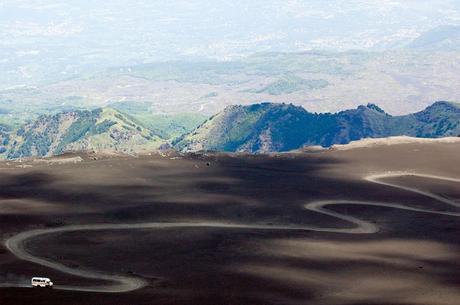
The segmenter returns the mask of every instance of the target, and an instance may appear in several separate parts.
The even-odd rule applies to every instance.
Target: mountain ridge
[[[447,136],[456,136],[460,134],[460,107],[453,103],[441,101],[433,104],[422,111],[412,114],[400,116],[390,116],[374,103],[354,109],[341,111],[336,113],[310,113],[303,108],[289,104],[275,104],[265,103],[248,106],[230,106],[220,113],[214,116],[192,132],[181,137],[174,144],[177,149],[183,151],[198,151],[203,150],[261,152],[270,152],[287,151],[308,145],[320,145],[326,147],[336,144],[345,144],[355,140],[366,138],[377,138],[402,135],[433,138]]]
[[[13,159],[29,157],[47,157],[70,152],[83,151],[133,153],[140,153],[172,148],[184,152],[213,151],[261,153],[292,151],[307,146],[318,146],[329,147],[335,144],[346,144],[360,139],[399,136],[430,138],[460,136],[460,105],[451,102],[439,101],[421,111],[408,115],[392,116],[375,104],[362,105],[356,108],[333,113],[312,113],[300,106],[281,103],[260,103],[247,106],[233,105],[210,117],[191,131],[174,138],[165,138],[163,133],[149,127],[135,117],[111,107],[99,108],[92,110],[75,110],[39,116],[36,120],[25,124],[17,130],[5,125],[0,125],[0,158]]]
[[[151,149],[157,149],[164,141],[157,135],[129,116],[109,107],[92,110],[80,110],[64,112],[50,115],[42,115],[36,120],[26,124],[10,136],[10,147],[5,151],[7,159],[12,159],[35,156],[44,157],[58,155],[68,151],[87,150],[93,150],[97,151],[110,150],[128,153]]]

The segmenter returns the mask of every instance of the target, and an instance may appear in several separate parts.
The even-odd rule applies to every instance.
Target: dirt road
[[[207,222],[189,223],[164,223],[160,222],[129,224],[101,224],[73,225],[55,228],[26,231],[18,234],[6,240],[5,245],[19,259],[42,265],[61,272],[90,279],[104,280],[113,284],[107,285],[83,287],[79,286],[55,286],[56,289],[92,292],[109,292],[116,293],[132,291],[143,287],[148,283],[142,279],[132,276],[125,276],[109,274],[91,270],[74,269],[54,261],[36,256],[28,252],[25,246],[25,242],[44,235],[80,231],[121,230],[152,229],[177,228],[183,229],[188,228],[222,228],[240,230],[250,229],[261,230],[293,230],[327,232],[350,234],[372,234],[378,232],[378,227],[372,223],[355,217],[338,213],[325,208],[332,205],[356,205],[386,207],[421,213],[427,213],[460,217],[460,213],[456,212],[438,211],[410,207],[397,203],[360,201],[345,200],[327,200],[310,202],[304,206],[305,209],[340,219],[355,225],[351,228],[338,228],[298,226],[256,225],[252,224]],[[412,176],[460,183],[460,179],[455,178],[404,172],[388,172],[380,174],[365,176],[364,180],[374,183],[416,193],[458,208],[460,204],[456,202],[432,193],[410,187],[382,181],[385,178]],[[0,287],[24,287],[28,284],[14,284],[2,283]]]

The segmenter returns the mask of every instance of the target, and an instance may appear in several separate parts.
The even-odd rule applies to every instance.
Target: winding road
[[[286,230],[309,231],[327,232],[351,234],[372,234],[378,232],[378,227],[373,223],[326,209],[326,206],[337,205],[361,205],[392,208],[416,212],[460,217],[460,212],[437,211],[411,207],[396,203],[344,200],[324,200],[310,202],[304,206],[305,209],[340,219],[355,225],[350,228],[334,228],[307,226],[288,226],[209,222],[189,223],[164,223],[158,222],[134,224],[102,224],[72,225],[55,228],[31,230],[20,233],[6,240],[5,245],[16,257],[22,260],[38,264],[64,273],[89,279],[102,280],[112,283],[105,285],[87,287],[75,286],[55,286],[56,289],[93,292],[128,292],[145,287],[148,283],[139,277],[116,275],[90,270],[75,269],[53,261],[30,254],[25,247],[25,242],[32,239],[44,235],[80,231],[118,230],[181,228],[222,228],[240,230],[248,229],[265,230]],[[410,187],[387,182],[381,180],[385,178],[412,176],[460,183],[460,179],[447,177],[403,172],[389,172],[384,174],[371,175],[364,177],[366,181],[419,194],[447,204],[456,208],[460,208],[460,203],[438,195]],[[26,284],[6,284],[0,284],[0,287],[26,287]]]

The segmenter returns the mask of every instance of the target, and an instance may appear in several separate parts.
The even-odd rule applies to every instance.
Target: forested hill
[[[231,106],[211,118],[195,130],[175,141],[175,147],[182,151],[198,151],[203,150],[226,151],[267,152],[289,151],[307,145],[319,145],[327,147],[336,144],[344,144],[364,138],[376,138],[403,135],[418,137],[434,138],[460,135],[460,107],[456,104],[445,102],[437,102],[419,113],[401,116],[391,116],[375,105],[371,104],[333,114],[321,114],[311,113],[300,107],[288,104],[275,104],[267,103],[248,106]]]
[[[402,116],[391,116],[374,104],[336,113],[310,113],[303,108],[289,104],[264,103],[247,106],[230,106],[195,128],[188,126],[191,121],[189,117],[184,117],[187,124],[180,124],[177,117],[170,117],[171,124],[167,123],[168,117],[153,116],[140,118],[109,107],[92,110],[83,110],[63,112],[51,115],[41,115],[36,119],[16,129],[0,124],[0,157],[10,159],[51,156],[70,151],[94,151],[132,153],[148,152],[171,147],[184,152],[209,151],[219,151],[234,152],[240,151],[257,153],[290,151],[309,145],[320,145],[326,147],[336,144],[344,144],[364,138],[378,138],[403,135],[415,137],[434,138],[460,135],[460,108],[457,104],[446,102],[437,102],[420,112]],[[181,130],[185,130],[184,135],[176,134]]]
[[[78,111],[64,112],[52,115],[42,115],[36,120],[25,125],[15,132],[9,135],[9,142],[4,153],[8,159],[36,156],[49,156],[61,154],[66,151],[94,150],[99,151],[112,151],[130,153],[157,149],[165,141],[131,117],[111,108],[105,108],[89,111]]]

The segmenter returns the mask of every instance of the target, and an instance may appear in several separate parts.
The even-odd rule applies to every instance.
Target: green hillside
[[[0,155],[5,153],[7,151],[10,140],[10,136],[11,132],[12,131],[10,127],[6,125],[0,124]]]
[[[67,111],[49,115],[41,115],[36,119],[17,128],[0,123],[0,157],[10,159],[38,156],[40,157],[58,155],[68,151],[95,151],[133,153],[152,151],[171,145],[181,151],[210,151],[281,152],[300,148],[306,145],[320,145],[326,147],[336,144],[344,144],[364,138],[376,138],[403,135],[416,137],[433,138],[451,136],[460,136],[460,108],[458,104],[446,102],[437,102],[420,112],[403,116],[391,116],[377,106],[372,104],[332,114],[328,113],[322,114],[310,113],[303,108],[289,104],[264,103],[247,106],[229,106],[223,111],[213,116],[194,129],[199,122],[198,117],[186,115],[178,116],[155,115],[142,109],[141,105],[134,106],[130,104],[123,105],[130,115],[110,107],[88,110]]]
[[[205,121],[207,117],[201,114],[193,113],[165,114],[156,114],[152,108],[151,103],[143,102],[134,102],[127,101],[123,102],[115,102],[109,106],[131,116],[134,119],[150,130],[164,139],[171,139],[182,135],[191,131]]]
[[[305,145],[319,145],[327,147],[336,144],[345,144],[355,140],[366,138],[374,138],[403,135],[418,137],[434,138],[460,135],[460,109],[456,104],[445,102],[437,102],[423,111],[414,114],[402,116],[390,116],[377,106],[372,104],[333,114],[313,114],[300,107],[283,104],[273,104],[267,103],[249,106],[231,106],[207,121],[194,131],[181,137],[174,143],[176,148],[183,151],[196,151],[205,150],[228,151],[266,152],[287,151],[299,148]]]
[[[81,111],[65,112],[52,115],[43,115],[33,122],[25,125],[12,135],[8,150],[4,153],[7,158],[15,158],[35,156],[48,156],[60,154],[66,151],[91,150],[100,151],[116,151],[126,153],[157,149],[164,141],[150,130],[128,116],[112,108],[104,108],[90,111]]]

